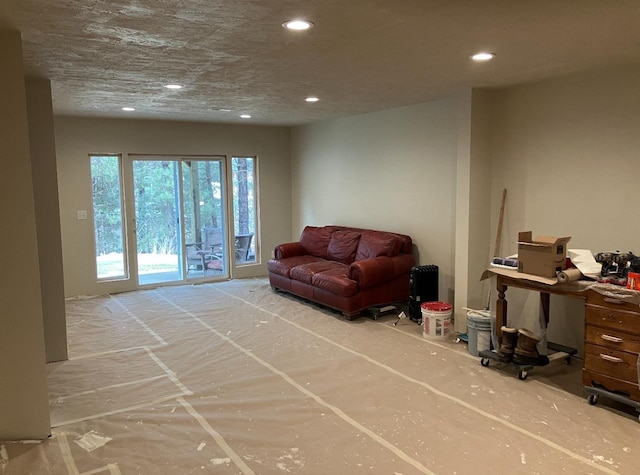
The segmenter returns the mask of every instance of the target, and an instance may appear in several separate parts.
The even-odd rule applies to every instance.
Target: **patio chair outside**
[[[247,234],[239,234],[235,236],[235,247],[236,263],[242,263],[249,261],[249,254],[251,243],[254,233],[249,233]]]
[[[210,260],[222,259],[222,241],[223,235],[222,228],[214,227],[204,227],[203,234],[204,241],[197,243],[190,243],[186,245],[187,249],[187,273],[190,270],[202,270],[204,275],[209,267],[207,264]]]

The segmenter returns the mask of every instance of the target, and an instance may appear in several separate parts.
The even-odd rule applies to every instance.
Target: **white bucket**
[[[421,305],[421,309],[423,324],[423,337],[430,339],[443,339],[449,336],[450,332],[452,310],[452,306],[445,302],[426,302]]]
[[[467,315],[467,325],[468,347],[469,353],[475,356],[479,356],[479,352],[482,351],[490,350],[491,348],[492,323],[490,313],[483,311],[469,311]]]

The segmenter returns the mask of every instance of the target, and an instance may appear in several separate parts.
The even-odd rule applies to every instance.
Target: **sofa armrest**
[[[276,246],[274,250],[274,256],[276,259],[280,259],[304,255],[304,251],[300,242],[292,242],[281,244]]]
[[[394,257],[381,256],[353,262],[350,266],[349,277],[359,283],[360,288],[372,287],[394,279],[399,276],[404,274],[408,275],[415,262],[413,255],[409,254],[400,254]]]

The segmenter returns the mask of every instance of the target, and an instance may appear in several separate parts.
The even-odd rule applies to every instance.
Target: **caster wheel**
[[[590,394],[587,399],[588,403],[591,405],[595,405],[598,401],[598,396],[594,394]]]
[[[527,379],[528,375],[528,372],[525,370],[521,370],[518,374],[518,378],[521,380],[523,380]]]
[[[490,360],[487,358],[482,358],[480,362],[483,367],[488,367],[490,363]]]

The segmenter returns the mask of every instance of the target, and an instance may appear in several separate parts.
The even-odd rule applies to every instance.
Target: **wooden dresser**
[[[584,353],[583,384],[587,387],[596,387],[627,397],[634,401],[640,402],[640,388],[638,384],[638,356],[640,352],[640,308],[637,304],[621,300],[614,297],[607,297],[593,290],[588,290],[585,309],[585,344]]]

